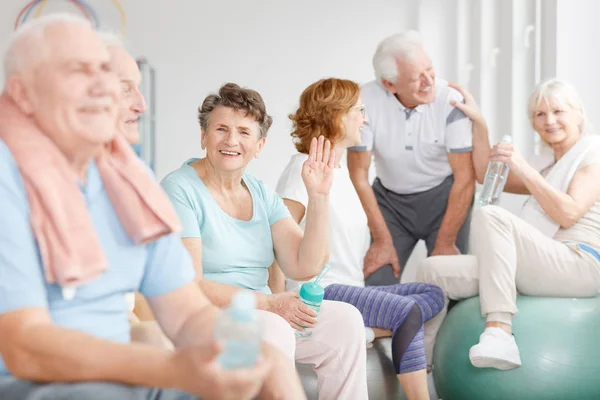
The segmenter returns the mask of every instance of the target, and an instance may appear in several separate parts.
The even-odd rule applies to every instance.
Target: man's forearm
[[[329,196],[316,196],[310,198],[307,205],[306,218],[306,224],[303,238],[299,246],[298,263],[301,271],[308,275],[316,275],[320,270],[324,261],[328,259],[329,249]]]
[[[475,185],[474,181],[469,181],[459,182],[455,181],[451,189],[448,200],[446,211],[439,229],[436,241],[436,246],[439,245],[447,246],[455,244],[458,233],[464,223],[470,209],[473,199]]]
[[[215,326],[217,318],[219,314],[219,309],[212,305],[204,307],[187,319],[177,334],[173,339],[173,344],[177,347],[183,347],[210,343],[214,338]]]
[[[104,381],[152,387],[176,387],[176,372],[173,363],[172,352],[165,350],[139,344],[120,344],[96,338],[78,331],[62,328],[50,323],[27,327],[19,336],[19,343],[14,345],[15,351],[11,354],[3,354],[6,363],[12,375],[18,378],[40,382],[69,382]]]

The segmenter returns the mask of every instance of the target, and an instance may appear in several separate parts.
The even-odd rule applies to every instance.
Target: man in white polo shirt
[[[361,145],[348,149],[348,164],[352,180],[367,214],[372,241],[364,261],[364,273],[367,285],[388,285],[398,282],[401,266],[405,265],[419,239],[425,240],[428,255],[453,255],[467,252],[470,213],[475,185],[475,179],[471,154],[472,149],[471,122],[461,111],[450,105],[450,101],[463,101],[461,95],[444,81],[436,78],[432,63],[415,30],[385,38],[379,45],[373,59],[377,80],[364,85],[361,90],[362,100],[366,107],[368,123],[363,126]],[[368,174],[372,156],[374,155],[377,177],[372,187],[369,183]]]

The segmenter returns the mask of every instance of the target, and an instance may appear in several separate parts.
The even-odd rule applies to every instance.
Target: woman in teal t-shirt
[[[327,261],[329,248],[328,227],[329,193],[333,177],[334,150],[323,137],[312,141],[308,159],[303,166],[302,175],[308,195],[307,220],[304,232],[290,215],[281,198],[263,183],[245,172],[248,163],[261,152],[272,121],[258,92],[229,83],[221,87],[218,94],[210,94],[199,109],[202,149],[207,151],[205,158],[188,160],[177,170],[168,175],[162,182],[176,209],[183,225],[182,241],[193,258],[200,286],[212,302],[225,308],[239,288],[256,292],[260,315],[265,327],[265,339],[295,361],[317,365],[319,399],[367,398],[365,337],[361,314],[350,304],[324,300],[317,323],[314,311],[299,301],[295,293],[272,294],[267,285],[269,268],[275,260],[289,279],[306,280],[315,276]],[[303,326],[312,328],[312,336],[297,338],[293,330],[304,330]]]

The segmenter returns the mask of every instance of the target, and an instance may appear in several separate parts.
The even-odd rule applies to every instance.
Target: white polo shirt
[[[440,184],[453,173],[448,161],[447,153],[463,153],[472,151],[472,124],[463,112],[450,105],[450,100],[463,101],[463,97],[454,89],[450,88],[444,80],[436,79],[436,99],[430,104],[420,105],[413,109],[405,108],[393,94],[386,90],[379,81],[373,81],[361,86],[361,98],[366,107],[368,122],[362,128],[362,145],[348,149],[355,151],[373,151],[377,175],[384,187],[399,194],[408,194],[426,191]]]

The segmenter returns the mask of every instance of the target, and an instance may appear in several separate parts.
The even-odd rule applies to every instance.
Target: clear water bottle
[[[483,189],[479,197],[479,201],[478,202],[480,206],[490,205],[494,205],[498,203],[506,182],[509,171],[509,166],[505,163],[498,161],[493,162],[489,162],[484,181]],[[512,143],[512,137],[509,135],[505,135],[501,141],[507,143]]]
[[[250,291],[239,291],[234,295],[230,307],[224,310],[219,317],[216,323],[215,333],[216,339],[222,343],[223,347],[223,351],[219,354],[217,359],[223,368],[228,370],[235,369],[250,368],[254,366],[257,360],[260,350],[262,335],[262,331],[256,310],[256,298]]]

